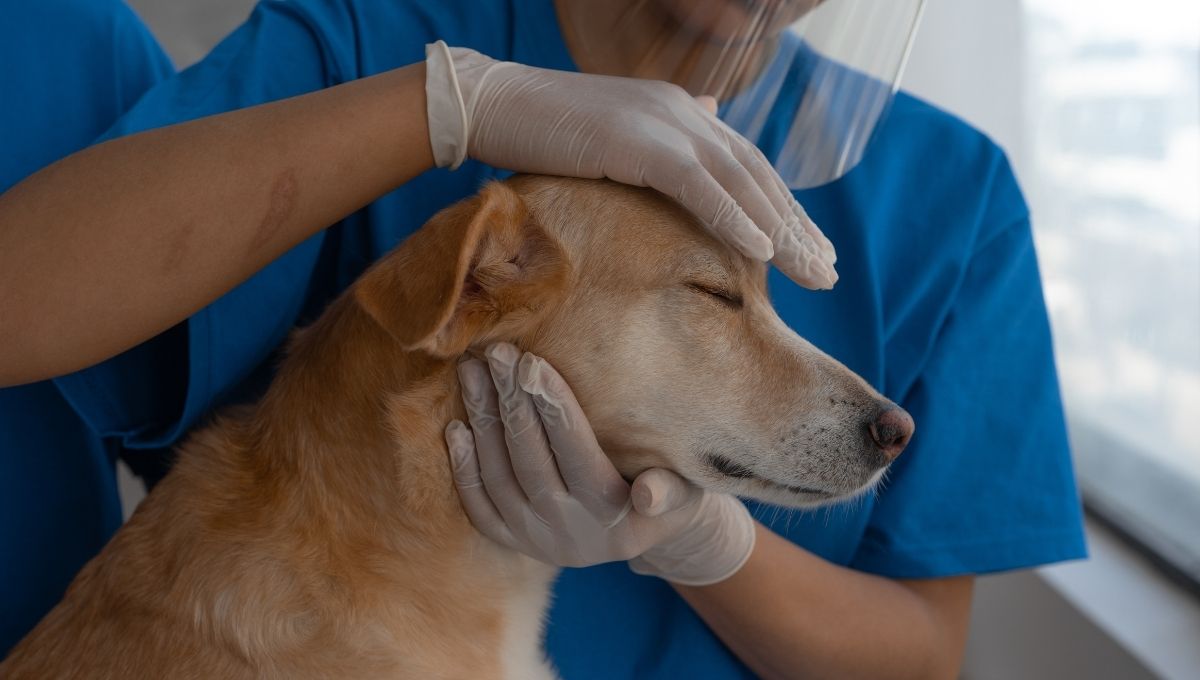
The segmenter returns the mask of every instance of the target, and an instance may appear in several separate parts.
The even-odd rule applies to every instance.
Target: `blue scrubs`
[[[918,424],[917,434],[876,497],[810,513],[751,508],[772,529],[831,561],[888,577],[925,578],[1011,569],[1084,556],[1084,548],[1046,316],[1025,204],[1003,153],[978,131],[916,99],[902,95],[859,166],[842,180],[796,195],[839,248],[841,281],[831,294],[804,291],[773,272],[771,283],[778,309],[787,323],[909,409]],[[313,318],[340,289],[437,211],[504,173],[472,161],[455,172],[431,171],[307,241],[189,320],[181,333],[157,339],[137,358],[124,357],[58,382],[88,425],[132,448],[156,449],[175,441],[215,406],[254,395],[269,375],[272,357],[292,325]],[[422,60],[424,43],[438,39],[525,64],[573,70],[550,0],[342,0],[284,0],[261,3],[249,20],[202,62],[151,91],[110,133],[119,135],[315,90]],[[751,674],[663,581],[633,575],[623,563],[564,572],[557,585],[547,645],[564,678],[751,678]],[[770,157],[781,147],[790,103],[781,100],[762,148]],[[797,89],[805,70],[797,64]]]
[[[0,658],[56,603],[79,568],[104,545],[122,521],[112,461],[119,452],[118,442],[100,437],[70,405],[53,381],[0,390]],[[140,20],[120,0],[40,0],[0,3],[0,137],[0,193],[50,163],[93,142],[152,85],[173,73],[172,65]]]

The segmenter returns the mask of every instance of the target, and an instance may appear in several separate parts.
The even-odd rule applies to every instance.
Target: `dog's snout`
[[[868,426],[871,439],[887,459],[889,463],[900,455],[910,440],[915,428],[914,422],[910,415],[902,408],[892,405],[879,412]]]

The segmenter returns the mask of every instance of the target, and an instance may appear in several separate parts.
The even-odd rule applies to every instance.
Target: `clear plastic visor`
[[[586,71],[660,79],[678,83],[694,95],[709,94],[719,99],[721,118],[763,149],[790,188],[803,189],[833,181],[855,167],[894,97],[926,0],[557,0],[564,29],[576,62]]]

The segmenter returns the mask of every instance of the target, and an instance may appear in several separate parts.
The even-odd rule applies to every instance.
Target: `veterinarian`
[[[776,193],[782,183],[808,187],[791,193],[837,246],[842,281],[831,293],[808,293],[772,272],[777,309],[791,326],[906,407],[919,432],[877,494],[825,511],[785,514],[696,490],[662,471],[627,488],[645,531],[634,535],[625,521],[587,535],[565,524],[529,537],[501,518],[540,498],[487,496],[487,472],[513,460],[543,460],[552,442],[559,465],[587,466],[600,480],[612,477],[567,386],[548,373],[540,412],[513,383],[518,350],[502,346],[461,369],[476,435],[507,421],[508,446],[476,451],[465,424],[449,431],[451,455],[469,514],[483,533],[549,562],[596,565],[565,571],[557,585],[546,645],[563,677],[954,677],[961,660],[974,575],[1080,557],[1084,545],[1027,209],[1003,153],[977,131],[906,94],[895,97],[888,118],[847,130],[842,115],[808,117],[800,94],[814,88],[842,103],[875,97],[866,80],[810,67],[821,59],[795,46],[751,136],[782,176],[770,171],[695,101],[660,83],[585,77],[578,70],[663,77],[655,58],[698,36],[719,36],[755,3],[712,0],[696,15],[674,0],[631,3],[654,11],[616,31],[575,0],[347,0],[266,2],[202,63],[155,88],[107,135],[111,138],[228,111],[232,114],[122,139],[74,157],[0,198],[0,268],[7,276],[0,305],[17,322],[0,336],[0,385],[50,377],[91,431],[123,450],[155,458],[215,406],[252,396],[270,374],[271,358],[290,327],[311,318],[364,268],[437,211],[506,169],[601,176],[653,186],[682,200],[711,229],[748,255],[774,261],[791,279],[815,289],[833,285],[832,255],[804,212]],[[767,44],[812,3],[783,3],[779,21],[759,22],[752,44]],[[723,117],[736,118],[742,89],[754,86],[735,77],[720,97]],[[809,154],[794,154],[791,132],[800,119],[811,122],[800,141]],[[751,48],[745,56],[767,74],[780,63]],[[828,159],[860,157],[853,171]],[[642,43],[627,55],[617,35]]]

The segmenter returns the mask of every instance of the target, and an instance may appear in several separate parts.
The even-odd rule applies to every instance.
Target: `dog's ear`
[[[566,261],[560,247],[530,216],[520,196],[503,183],[490,183],[477,196],[445,209],[367,272],[356,284],[354,294],[360,306],[407,349],[423,350],[438,358],[461,355],[469,346],[506,338],[519,330],[521,322],[562,290],[566,280]]]

